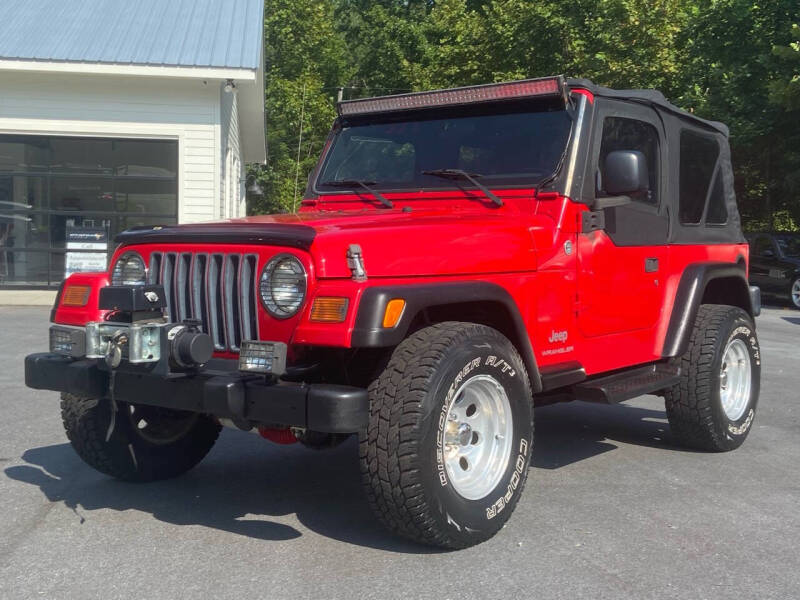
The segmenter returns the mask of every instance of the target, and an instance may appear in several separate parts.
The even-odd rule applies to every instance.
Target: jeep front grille
[[[258,279],[257,265],[258,257],[253,254],[193,253],[187,252],[153,252],[150,257],[148,283],[162,285],[165,291],[168,317],[172,322],[180,322],[186,319],[200,320],[202,330],[210,335],[217,351],[238,352],[242,341],[258,339],[257,301]]]

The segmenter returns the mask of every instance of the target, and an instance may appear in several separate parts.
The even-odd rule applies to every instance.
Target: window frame
[[[667,167],[666,160],[665,141],[666,137],[663,125],[655,110],[637,103],[618,100],[598,99],[597,104],[591,149],[591,155],[588,165],[587,180],[591,190],[591,199],[595,200],[599,197],[596,188],[596,177],[600,168],[599,161],[602,147],[604,126],[606,118],[623,118],[635,121],[640,121],[652,126],[655,130],[657,135],[657,152],[656,163],[658,170],[655,181],[658,188],[657,204],[650,204],[635,200],[617,209],[638,211],[655,216],[665,216],[666,198],[665,171]]]

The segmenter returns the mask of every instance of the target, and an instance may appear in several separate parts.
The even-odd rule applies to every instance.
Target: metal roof
[[[1,0],[0,5],[0,59],[101,63],[132,65],[259,69],[263,29],[264,0]]]

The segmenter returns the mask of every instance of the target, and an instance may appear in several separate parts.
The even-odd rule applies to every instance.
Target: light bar
[[[345,116],[381,112],[389,112],[501,101],[519,99],[529,97],[562,97],[566,103],[566,86],[563,76],[551,77],[447,89],[354,100],[340,102],[337,107],[340,116]]]

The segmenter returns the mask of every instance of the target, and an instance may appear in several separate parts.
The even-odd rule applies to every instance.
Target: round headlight
[[[261,300],[267,311],[273,316],[280,319],[288,318],[296,314],[302,305],[306,294],[306,272],[301,262],[294,256],[290,254],[279,254],[272,258],[264,268],[261,274],[259,287]]]
[[[112,285],[117,286],[133,286],[145,284],[147,275],[145,263],[142,257],[137,252],[129,251],[122,254],[117,260],[113,267],[111,281]]]

